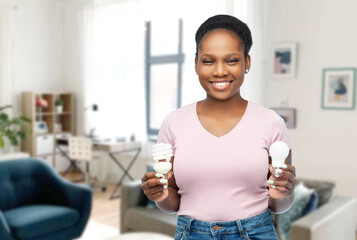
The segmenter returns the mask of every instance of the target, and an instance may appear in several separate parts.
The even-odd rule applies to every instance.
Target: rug
[[[91,220],[90,220],[85,229],[84,233],[83,233],[81,238],[77,238],[76,240],[105,240],[119,235],[119,231],[118,228],[115,228],[98,222]]]

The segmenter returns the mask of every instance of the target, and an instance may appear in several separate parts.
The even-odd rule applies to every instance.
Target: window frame
[[[177,98],[177,108],[181,107],[182,78],[182,67],[184,60],[184,55],[182,52],[182,30],[183,28],[182,19],[179,19],[179,29],[178,50],[177,54],[171,54],[151,56],[151,22],[149,21],[146,22],[145,45],[145,72],[146,106],[146,124],[147,132],[148,136],[157,137],[160,129],[151,127],[151,87],[152,89],[151,80],[151,67],[154,65],[159,65],[176,63],[178,67],[177,72],[177,91],[178,89]]]

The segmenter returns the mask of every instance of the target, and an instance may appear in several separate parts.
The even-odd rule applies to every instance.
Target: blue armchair
[[[68,240],[80,237],[84,230],[89,218],[92,204],[92,192],[90,188],[72,183],[64,179],[49,166],[43,162],[36,159],[28,158],[0,162],[0,240]]]

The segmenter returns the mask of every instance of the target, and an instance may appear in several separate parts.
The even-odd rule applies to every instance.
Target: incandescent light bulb
[[[278,168],[282,168],[284,166],[286,157],[288,156],[289,152],[289,148],[286,143],[285,143],[281,141],[276,141],[270,146],[269,153],[272,159],[272,164],[274,168],[274,176],[278,177],[279,176],[276,171]]]

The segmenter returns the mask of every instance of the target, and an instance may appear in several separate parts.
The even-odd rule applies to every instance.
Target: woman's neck
[[[244,113],[247,105],[247,100],[243,99],[240,95],[239,93],[231,98],[226,100],[218,100],[207,96],[206,99],[202,100],[199,105],[200,105],[200,113],[206,115],[225,116],[240,115]]]

